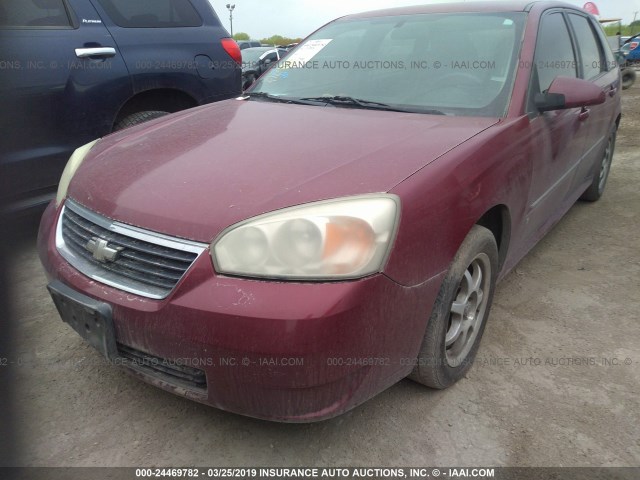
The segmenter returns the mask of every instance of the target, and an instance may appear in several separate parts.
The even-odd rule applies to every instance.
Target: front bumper
[[[411,370],[422,340],[430,310],[440,286],[441,275],[418,287],[406,288],[381,275],[350,282],[318,283],[293,283],[251,280],[219,276],[214,271],[209,254],[202,254],[168,297],[162,300],[152,300],[113,288],[90,279],[71,266],[56,250],[55,227],[60,211],[52,202],[43,216],[38,241],[39,254],[48,276],[89,297],[111,305],[117,341],[121,348],[164,361],[196,367],[206,375],[206,388],[191,388],[172,382],[148,369],[128,367],[129,372],[163,389],[221,409],[253,417],[279,421],[308,422],[330,418],[351,409],[405,377]]]

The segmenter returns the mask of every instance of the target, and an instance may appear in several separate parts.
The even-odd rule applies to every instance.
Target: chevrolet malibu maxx
[[[459,380],[472,365],[488,318],[496,285],[578,200],[595,201],[602,197],[610,170],[621,113],[619,68],[597,22],[582,9],[556,2],[514,3],[443,4],[385,10],[342,17],[317,31],[263,75],[243,97],[174,114],[82,146],[72,155],[61,179],[58,194],[42,217],[38,249],[49,279],[49,290],[62,319],[109,360],[143,380],[171,392],[231,412],[275,421],[308,422],[331,418],[357,406],[405,377],[440,390]],[[264,126],[247,137],[247,123]],[[274,147],[283,130],[288,135]]]

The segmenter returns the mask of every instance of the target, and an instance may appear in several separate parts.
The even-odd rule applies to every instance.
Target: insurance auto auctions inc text
[[[383,478],[393,479],[398,478],[491,478],[495,478],[495,469],[489,468],[450,468],[441,470],[432,468],[304,468],[300,469],[290,468],[261,468],[258,472],[260,477],[267,478],[368,478],[372,479]]]

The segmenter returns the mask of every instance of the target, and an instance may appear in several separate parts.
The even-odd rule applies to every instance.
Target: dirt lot
[[[19,464],[45,466],[247,466],[483,465],[504,466],[628,466],[640,464],[640,212],[640,84],[624,93],[624,117],[607,194],[598,204],[578,204],[498,287],[492,314],[477,361],[468,378],[445,392],[430,391],[406,379],[343,417],[313,425],[282,425],[244,418],[185,400],[138,382],[116,368],[100,364],[100,357],[61,321],[45,289],[46,282],[36,254],[33,232],[16,248],[11,279],[18,323],[15,355],[9,368],[15,372],[20,405],[15,419],[20,427],[22,454]]]

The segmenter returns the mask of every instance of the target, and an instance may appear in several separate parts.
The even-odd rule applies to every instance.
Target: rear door
[[[241,69],[224,50],[221,39],[230,37],[207,0],[90,0],[105,20],[106,25],[118,44],[132,77],[135,93],[151,90],[166,89],[183,91],[200,104],[233,97],[241,93]]]
[[[603,89],[606,94],[605,104],[592,106],[586,109],[589,113],[588,130],[583,157],[576,170],[572,191],[583,190],[591,182],[595,167],[602,157],[614,118],[619,92],[621,85],[619,70],[610,48],[603,41],[599,33],[599,28],[589,16],[571,12],[568,16],[579,54],[579,71],[580,77],[593,83]]]
[[[0,153],[4,173],[2,183],[3,196],[9,191],[9,200],[17,210],[45,202],[54,190],[67,160],[75,148],[109,132],[115,115],[117,98],[132,92],[126,68],[109,33],[90,4],[83,0],[2,0],[0,11],[0,57],[4,62],[0,87],[0,130],[3,136],[3,147]]]

